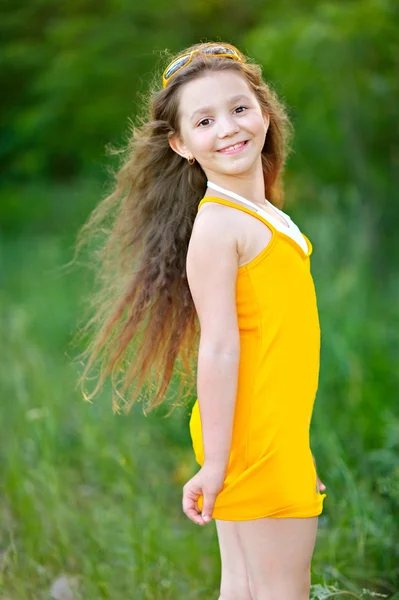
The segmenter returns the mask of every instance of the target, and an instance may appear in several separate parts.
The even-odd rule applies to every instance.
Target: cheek
[[[209,128],[203,128],[197,129],[192,137],[193,146],[197,151],[199,153],[208,151],[212,149],[214,144],[214,136]]]
[[[266,134],[267,129],[264,121],[261,115],[255,115],[253,116],[252,116],[250,121],[248,125],[254,133],[255,134],[263,138]]]

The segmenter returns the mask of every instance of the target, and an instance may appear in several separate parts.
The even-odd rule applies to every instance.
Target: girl
[[[316,537],[318,516],[322,511],[325,485],[319,480],[309,444],[309,430],[318,383],[320,336],[316,297],[310,269],[311,241],[277,205],[282,205],[281,173],[287,156],[290,124],[284,108],[262,77],[260,68],[229,43],[206,43],[193,46],[171,61],[150,98],[149,112],[139,128],[134,126],[123,163],[118,172],[116,189],[97,208],[81,231],[104,231],[101,225],[115,207],[113,222],[99,256],[101,263],[99,309],[90,323],[98,328],[86,352],[90,355],[82,381],[101,350],[106,354],[99,382],[88,400],[96,393],[108,374],[123,373],[121,391],[114,391],[121,399],[132,382],[137,385],[127,404],[128,409],[138,397],[143,383],[149,381],[151,369],[158,377],[155,394],[148,404],[148,410],[162,402],[177,360],[183,360],[182,381],[193,371],[190,362],[199,335],[197,374],[197,399],[190,418],[190,430],[199,471],[183,488],[183,512],[201,526],[215,518],[222,562],[220,600],[304,600],[309,598],[311,561]],[[127,346],[134,340],[134,358],[127,360]]]

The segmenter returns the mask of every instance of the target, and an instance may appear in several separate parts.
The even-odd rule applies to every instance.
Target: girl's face
[[[179,111],[181,135],[170,136],[169,143],[173,150],[185,158],[194,157],[202,167],[208,179],[212,179],[213,174],[226,175],[243,175],[252,173],[254,169],[261,166],[261,154],[269,124],[269,116],[263,114],[257,99],[245,79],[234,71],[209,72],[181,87]]]

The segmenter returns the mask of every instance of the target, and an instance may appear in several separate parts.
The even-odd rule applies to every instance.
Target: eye
[[[202,126],[202,125],[206,127],[212,119],[206,118],[204,119],[198,123],[198,127]],[[240,114],[248,109],[248,107],[241,105],[242,106],[238,106],[235,110],[234,108],[235,111],[239,111],[238,114]],[[239,109],[244,109],[244,111],[243,111]]]
[[[198,123],[198,126],[201,126],[204,122],[205,124],[206,127],[206,123],[205,122],[209,122],[210,120],[211,119],[208,118],[204,119]]]

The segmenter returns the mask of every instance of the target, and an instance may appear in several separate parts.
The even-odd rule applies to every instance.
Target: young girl
[[[96,209],[82,231],[104,229],[100,224],[115,210],[113,222],[99,256],[101,263],[99,309],[93,320],[98,329],[87,350],[90,356],[82,381],[101,350],[105,352],[104,367],[93,397],[108,375],[122,373],[123,390],[116,392],[120,398],[132,383],[137,384],[127,407],[139,396],[152,371],[159,379],[149,410],[162,401],[178,359],[183,361],[182,380],[194,370],[189,368],[199,334],[196,383],[198,397],[191,413],[190,430],[199,471],[183,488],[183,512],[200,526],[215,518],[222,562],[220,600],[304,600],[309,598],[311,561],[316,537],[318,516],[322,511],[325,486],[318,478],[309,443],[309,432],[319,373],[320,333],[316,297],[310,269],[311,241],[277,205],[282,205],[281,173],[288,153],[289,119],[275,94],[262,79],[261,69],[229,43],[204,43],[189,48],[171,61],[150,98],[148,116],[132,133],[113,193]],[[126,355],[132,341],[134,348],[130,361]]]

